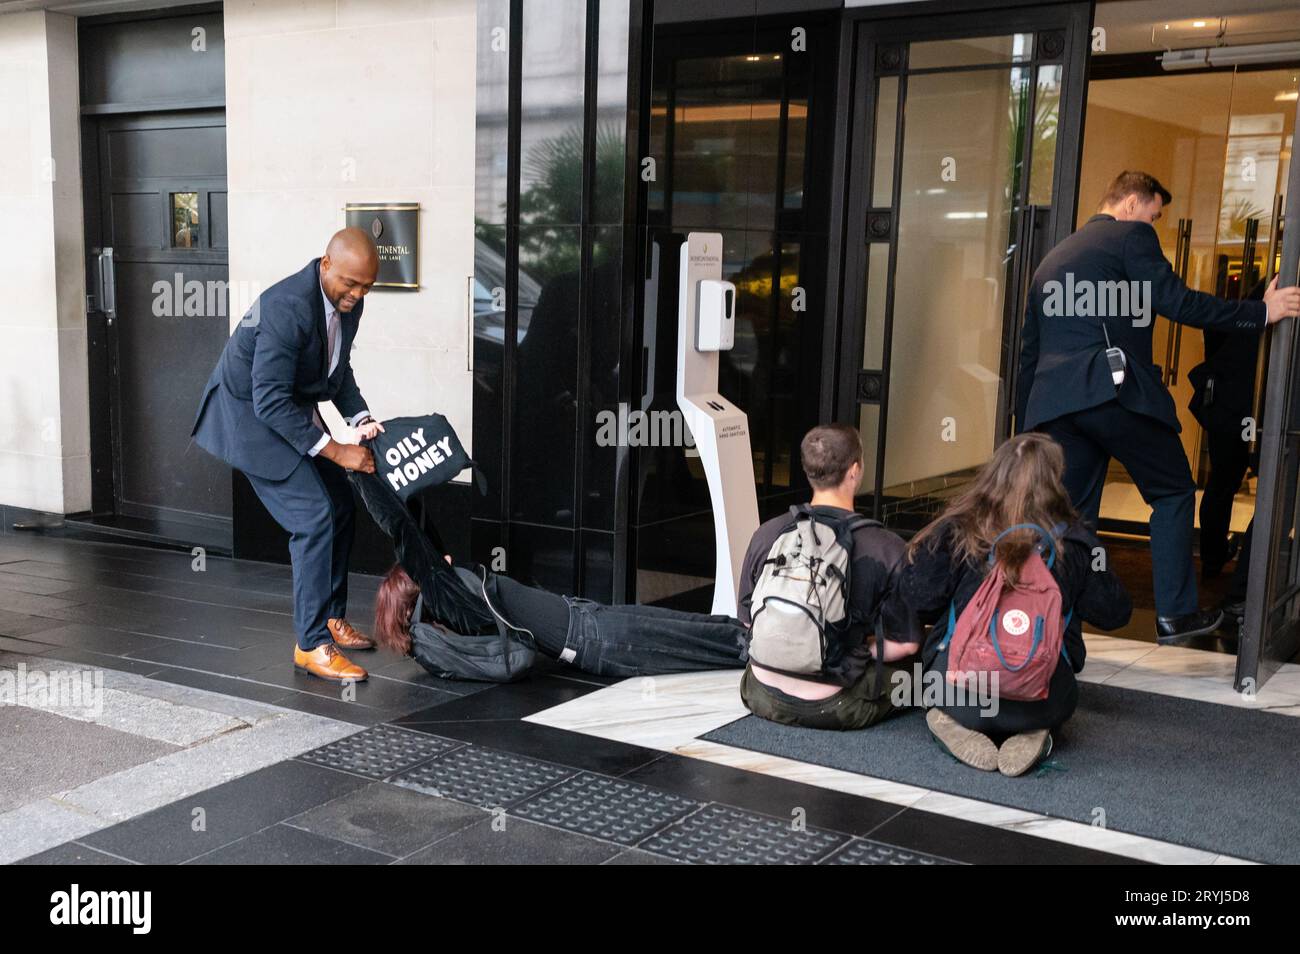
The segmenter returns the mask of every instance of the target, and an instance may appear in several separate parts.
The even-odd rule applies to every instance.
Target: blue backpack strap
[[[1055,540],[1051,533],[1036,524],[1028,523],[1022,523],[1010,527],[998,534],[991,543],[988,563],[991,565],[996,559],[996,548],[999,541],[1008,534],[1018,530],[1034,530],[1048,546],[1048,553],[1046,564],[1050,571],[1054,563],[1056,552],[1056,545]]]
[[[1017,672],[1025,668],[1033,659],[1042,640],[1044,620],[1040,617],[1035,620],[1034,629],[1034,637],[1029,651],[1024,661],[1018,666],[1012,666],[1005,659],[1001,650],[997,635],[997,617],[995,612],[994,618],[990,620],[990,639],[999,662],[1008,672]]]
[[[948,623],[946,632],[938,648],[939,652],[945,651],[954,633],[956,623],[955,602],[950,602],[948,617]]]
[[[1063,636],[1061,650],[1061,656],[1072,668],[1072,663],[1068,656],[1065,646],[1064,634],[1068,629],[1071,623],[1073,616],[1073,607],[1066,614],[1064,619],[1062,628]]]

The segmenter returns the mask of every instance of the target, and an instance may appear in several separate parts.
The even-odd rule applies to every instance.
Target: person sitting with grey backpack
[[[752,713],[775,722],[821,729],[858,729],[874,724],[897,710],[891,689],[908,675],[894,663],[918,653],[923,631],[914,611],[895,594],[895,577],[906,550],[903,539],[856,513],[853,504],[865,470],[859,432],[844,424],[828,424],[811,429],[801,443],[801,465],[813,489],[812,501],[762,523],[751,540],[741,571],[738,615],[747,628],[749,662],[741,682],[741,698]]]

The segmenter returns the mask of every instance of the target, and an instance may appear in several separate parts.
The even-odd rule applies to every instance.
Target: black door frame
[[[1093,4],[1077,3],[972,11],[942,16],[874,17],[868,12],[845,26],[853,71],[844,175],[847,182],[841,275],[838,344],[834,390],[835,419],[856,427],[860,405],[878,403],[882,409],[878,433],[872,515],[880,518],[887,435],[889,360],[894,308],[894,275],[897,264],[897,219],[899,180],[895,177],[891,207],[883,217],[872,214],[870,190],[874,180],[876,81],[881,75],[900,75],[899,110],[892,162],[901,162],[906,94],[905,56],[900,62],[881,62],[882,51],[914,41],[1023,33],[1035,34],[1034,56],[1023,65],[1035,72],[1038,66],[1059,63],[1063,70],[1051,207],[1040,211],[1024,206],[1029,176],[1024,176],[1017,207],[1018,235],[1037,238],[1019,255],[1009,277],[1003,347],[1004,374],[1000,398],[999,440],[1009,434],[1015,371],[1022,323],[1015,312],[1033,262],[1074,229]],[[876,233],[875,241],[887,241],[890,248],[881,376],[877,383],[860,379],[864,341],[865,282],[870,228],[874,221],[885,231]],[[1045,34],[1058,33],[1059,55],[1041,56]]]
[[[1300,562],[1297,520],[1300,515],[1297,480],[1300,469],[1300,338],[1295,326],[1296,318],[1280,322],[1268,330],[1264,414],[1259,426],[1259,479],[1249,555],[1250,569],[1244,619],[1240,636],[1234,686],[1240,691],[1253,691],[1263,684],[1281,665],[1300,651]],[[1284,228],[1278,285],[1284,287],[1300,284],[1300,227]],[[1300,223],[1300,164],[1293,155],[1286,185],[1285,223]]]

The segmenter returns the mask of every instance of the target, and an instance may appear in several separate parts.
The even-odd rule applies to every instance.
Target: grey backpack
[[[503,683],[517,680],[527,674],[536,663],[536,654],[530,633],[511,626],[494,610],[498,639],[489,634],[462,634],[422,619],[423,594],[417,597],[410,621],[413,657],[430,674],[442,678]],[[455,572],[470,590],[481,595],[491,610],[486,591],[486,569],[483,579],[465,567],[456,567]]]
[[[791,507],[791,520],[775,541],[760,569],[751,597],[750,660],[764,668],[796,676],[821,676],[844,655],[852,621],[849,603],[854,531],[859,527],[881,525],[856,514],[838,517],[822,513],[807,505]]]

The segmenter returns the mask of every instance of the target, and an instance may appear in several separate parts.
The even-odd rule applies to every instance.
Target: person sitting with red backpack
[[[928,709],[927,723],[933,736],[953,757],[975,768],[1019,777],[1051,753],[1053,732],[1071,716],[1079,699],[1075,674],[1083,669],[1085,653],[1081,622],[1109,631],[1127,623],[1133,610],[1130,598],[1119,578],[1108,568],[1105,550],[1073,509],[1063,485],[1064,453],[1056,442],[1042,433],[1023,433],[1004,442],[967,487],[937,519],[912,539],[899,581],[899,593],[931,628],[921,652],[927,678],[934,672],[943,681],[943,703]],[[973,704],[962,691],[986,680],[994,687],[994,705]]]
[[[812,501],[764,522],[752,537],[740,574],[738,616],[747,629],[748,664],[741,682],[741,698],[753,714],[779,723],[824,729],[859,729],[880,721],[898,708],[891,690],[898,667],[886,664],[914,655],[920,647],[922,629],[914,613],[894,592],[894,575],[906,549],[902,539],[853,511],[863,474],[863,451],[858,431],[844,424],[814,427],[801,442],[801,465],[813,489]]]

